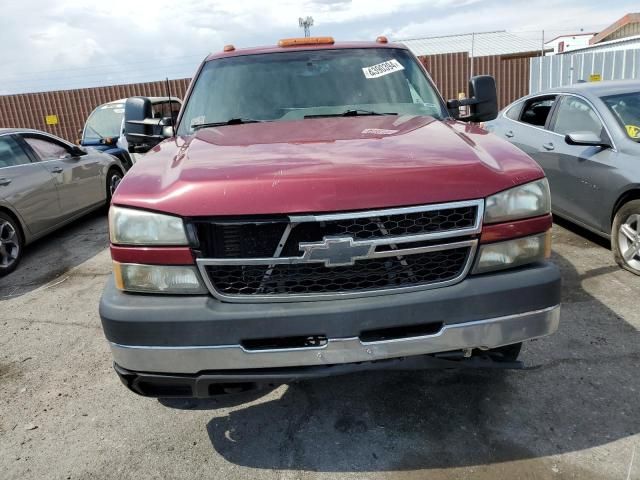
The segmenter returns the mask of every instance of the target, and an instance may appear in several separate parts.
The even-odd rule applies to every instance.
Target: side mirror
[[[83,148],[77,145],[74,145],[70,150],[70,152],[71,156],[76,157],[86,155],[88,152]]]
[[[124,131],[125,137],[129,145],[129,152],[143,153],[149,150],[166,138],[163,131],[165,125],[163,125],[163,119],[153,118],[151,100],[147,97],[129,97],[125,103],[124,126]]]
[[[584,132],[574,132],[570,133],[565,136],[565,141],[568,145],[579,146],[592,146],[606,148],[611,148],[611,144],[607,140],[603,140],[600,136],[592,132],[582,131]]]
[[[449,100],[447,103],[448,108],[453,111],[453,116],[463,121],[480,122],[490,121],[496,118],[498,114],[497,92],[495,80],[492,76],[487,75],[473,76],[469,82],[469,93],[471,98],[460,100]],[[458,108],[462,106],[469,106],[470,110],[469,116],[459,118],[456,113]]]

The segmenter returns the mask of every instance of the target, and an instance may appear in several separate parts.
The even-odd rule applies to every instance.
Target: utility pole
[[[299,19],[299,26],[300,28],[304,28],[304,36],[306,37],[310,37],[310,27],[313,26],[314,22],[312,17],[311,16],[307,16],[304,20],[301,16]]]

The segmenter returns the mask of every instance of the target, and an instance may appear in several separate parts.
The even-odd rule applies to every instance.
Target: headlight
[[[202,284],[196,268],[192,266],[173,266],[157,265],[127,264],[114,262],[114,277],[117,288],[124,291],[146,293],[183,294],[203,294],[207,291]]]
[[[476,262],[473,271],[474,274],[478,274],[520,266],[549,258],[551,251],[551,232],[550,230],[545,233],[537,235],[501,242],[483,245],[480,247]]]
[[[112,206],[109,212],[109,222],[110,240],[113,244],[132,245],[162,245],[167,246],[188,245],[183,220],[179,217],[155,213],[146,211]]]
[[[488,224],[493,223],[505,222],[549,214],[551,210],[550,196],[548,183],[546,179],[543,179],[519,186],[491,196],[487,198],[484,219],[484,223]]]

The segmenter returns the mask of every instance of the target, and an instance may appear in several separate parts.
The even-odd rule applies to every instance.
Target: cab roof
[[[409,50],[405,45],[398,43],[382,43],[374,41],[354,41],[352,42],[341,42],[317,44],[310,44],[294,46],[281,47],[276,44],[268,46],[264,46],[245,48],[237,48],[231,51],[224,52],[222,49],[218,52],[212,53],[206,57],[205,62],[215,59],[249,55],[297,51],[320,50],[355,49],[369,48],[374,49],[398,49]]]

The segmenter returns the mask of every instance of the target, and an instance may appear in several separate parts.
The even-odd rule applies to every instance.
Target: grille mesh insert
[[[230,295],[317,294],[351,292],[422,285],[450,280],[460,275],[464,269],[470,248],[463,247],[453,249],[412,255],[403,257],[392,257],[357,261],[354,266],[332,267],[328,268],[321,264],[299,264],[268,266],[244,265],[239,266],[225,265],[206,266],[206,271],[216,290],[223,294]]]
[[[302,223],[295,225],[282,251],[281,256],[299,256],[301,253],[298,246],[299,242],[309,242],[320,241],[326,236],[350,236],[357,240],[362,240],[395,236],[403,236],[442,232],[474,227],[478,206],[464,206],[466,207],[446,208],[430,211],[331,221]],[[258,222],[217,223],[213,221],[195,220],[195,225],[202,254],[205,258],[249,258],[272,257],[288,222],[284,220],[273,220]]]

